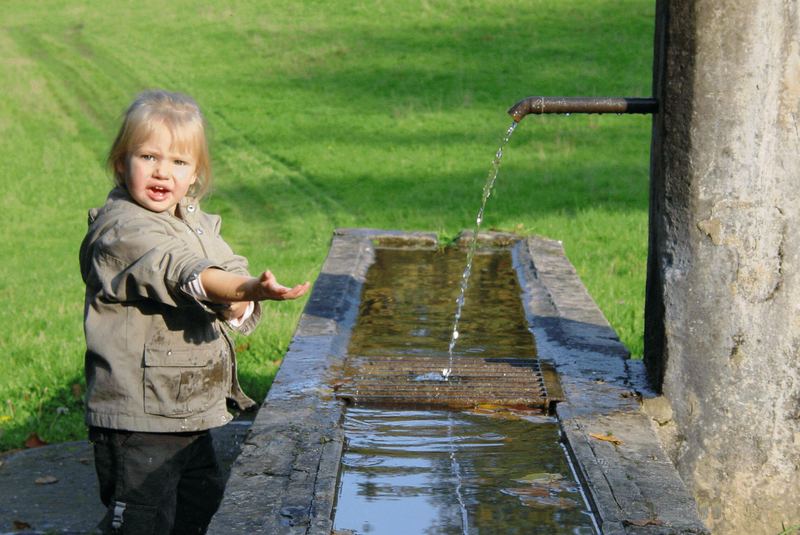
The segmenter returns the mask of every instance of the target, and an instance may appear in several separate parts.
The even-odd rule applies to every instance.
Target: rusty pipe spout
[[[533,96],[521,100],[508,110],[515,122],[520,122],[527,114],[552,114],[591,113],[643,114],[656,113],[658,109],[658,101],[653,98],[597,97],[555,97]]]

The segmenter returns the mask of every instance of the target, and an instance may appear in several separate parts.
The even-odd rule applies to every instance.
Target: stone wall
[[[800,203],[800,8],[795,0],[658,0],[654,94],[661,102],[661,112],[655,117],[652,162],[651,219],[646,316],[645,357],[650,375],[671,403],[675,428],[670,453],[684,480],[693,488],[702,517],[715,533],[777,534],[786,526],[800,524],[800,340],[799,219]]]

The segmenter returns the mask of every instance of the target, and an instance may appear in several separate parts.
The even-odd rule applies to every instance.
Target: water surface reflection
[[[345,424],[347,447],[343,460],[334,529],[362,534],[547,534],[593,534],[592,521],[561,449],[557,423],[542,416],[530,416],[534,423],[515,413],[497,408],[479,409],[473,412],[427,411],[395,411],[366,408],[348,408]]]

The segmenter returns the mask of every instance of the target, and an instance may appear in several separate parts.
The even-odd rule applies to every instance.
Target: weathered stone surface
[[[685,481],[691,485],[704,519],[716,533],[775,534],[786,526],[800,523],[800,509],[794,489],[800,488],[800,336],[798,267],[800,236],[790,230],[798,226],[798,171],[800,167],[800,40],[800,7],[797,2],[725,0],[659,2],[655,92],[663,111],[655,119],[652,170],[650,252],[648,278],[645,351],[649,369],[672,404],[675,440],[669,449]]]
[[[695,504],[662,446],[649,418],[641,409],[640,398],[656,398],[645,380],[640,365],[628,360],[628,352],[585,289],[558,242],[534,237],[515,248],[515,258],[523,292],[523,302],[536,338],[539,357],[553,362],[561,380],[565,401],[558,405],[557,412],[565,439],[595,509],[601,529],[605,534],[699,534],[708,532],[698,518]]]

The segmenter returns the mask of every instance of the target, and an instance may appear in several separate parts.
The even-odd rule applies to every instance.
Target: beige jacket
[[[191,199],[184,198],[179,208],[183,220],[167,213],[155,213],[137,205],[123,188],[114,188],[104,206],[89,212],[89,229],[80,249],[81,274],[86,285],[84,320],[86,342],[85,369],[87,384],[87,425],[150,432],[174,432],[204,430],[222,425],[231,419],[226,404],[227,397],[244,409],[253,407],[255,403],[240,390],[237,375],[234,347],[228,333],[229,326],[215,312],[214,305],[201,302],[179,289],[210,266],[242,274],[248,274],[246,259],[235,254],[220,236],[220,217],[203,213]],[[236,330],[249,335],[260,318],[260,308],[257,303],[253,315]]]

